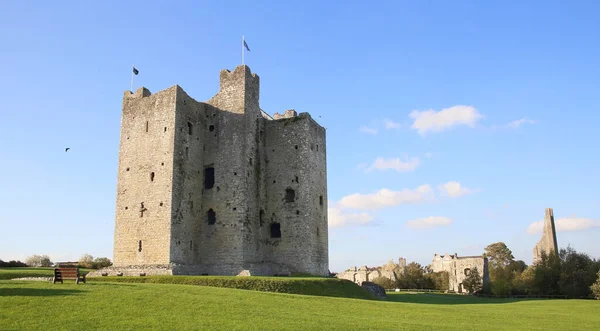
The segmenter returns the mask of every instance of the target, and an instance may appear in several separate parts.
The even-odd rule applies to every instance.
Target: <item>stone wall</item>
[[[350,268],[345,271],[338,274],[337,278],[350,280],[360,285],[363,282],[370,282],[380,277],[389,279],[393,281],[397,281],[401,274],[405,273],[406,263],[406,258],[399,258],[397,265],[392,259],[386,264],[382,266],[370,268],[363,266],[359,268],[355,266]]]
[[[485,287],[489,281],[488,259],[481,256],[475,256],[459,257],[456,253],[452,255],[451,254],[441,255],[435,254],[432,263],[432,271],[437,272],[446,271],[449,275],[449,290],[458,293],[465,293],[462,283],[472,270],[477,269]]]
[[[313,121],[309,114],[301,112],[300,116],[265,122],[266,180],[267,198],[264,211],[265,215],[262,235],[267,245],[267,256],[271,256],[276,263],[285,264],[296,259],[302,265],[295,266],[314,274],[326,275],[328,271],[328,251],[326,169],[325,130]],[[272,238],[270,227],[279,223],[282,238]]]
[[[558,248],[554,221],[553,208],[546,208],[545,213],[542,237],[536,245],[533,250],[533,264],[536,264],[541,258],[543,251],[547,254],[554,252],[558,252]]]
[[[170,240],[172,184],[175,123],[175,104],[177,87],[172,87],[153,95],[145,88],[140,88],[133,94],[128,90],[123,97],[123,106],[119,152],[114,249],[114,265],[165,264],[170,263]]]
[[[138,273],[143,267],[168,266],[171,273],[236,275],[245,270],[252,274],[280,274],[292,271],[328,275],[328,242],[325,129],[319,125],[306,112],[296,116],[296,111],[287,111],[275,121],[264,115],[259,106],[259,77],[246,66],[238,66],[234,71],[222,70],[220,74],[220,91],[208,102],[197,102],[176,85],[153,95],[142,87],[134,95],[126,91],[123,102],[115,236],[114,272],[120,268],[129,273]],[[279,225],[278,236],[273,235],[272,226],[275,222]],[[289,189],[295,192],[289,202]]]

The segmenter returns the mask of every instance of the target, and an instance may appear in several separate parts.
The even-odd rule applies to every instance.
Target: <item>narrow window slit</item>
[[[214,225],[216,222],[216,213],[212,210],[214,209],[209,209],[207,212],[207,223],[210,225]]]
[[[214,167],[206,167],[204,171],[204,185],[205,189],[212,189],[215,183],[214,171]]]
[[[272,223],[270,226],[270,234],[271,238],[281,238],[281,234],[280,223]]]
[[[295,190],[291,189],[292,188],[287,188],[286,191],[285,197],[285,201],[286,203],[290,203],[295,201]]]

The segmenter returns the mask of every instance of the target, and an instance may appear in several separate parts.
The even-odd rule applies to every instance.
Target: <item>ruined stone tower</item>
[[[118,174],[114,244],[114,267],[108,271],[127,275],[150,274],[185,274],[236,275],[245,270],[254,275],[270,275],[294,272],[328,275],[328,247],[326,141],[325,129],[313,120],[308,113],[297,114],[292,110],[271,117],[261,110],[259,103],[259,77],[243,64],[232,71],[221,70],[219,92],[207,102],[198,102],[189,96],[177,85],[153,94],[143,87],[134,92],[126,91],[123,99]]]
[[[554,220],[553,209],[551,208],[545,208],[545,215],[543,227],[543,232],[541,240],[535,245],[533,252],[533,262],[534,264],[541,259],[541,257],[543,250],[547,254],[554,252],[558,252],[558,249],[556,235]]]

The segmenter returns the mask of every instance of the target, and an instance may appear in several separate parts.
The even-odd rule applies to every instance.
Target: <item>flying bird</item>
[[[67,147],[65,150],[66,153],[70,148]]]

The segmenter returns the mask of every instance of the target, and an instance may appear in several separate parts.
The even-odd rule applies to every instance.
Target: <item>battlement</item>
[[[141,87],[137,89],[135,93],[129,90],[126,90],[124,93],[124,98],[130,98],[128,99],[135,98],[139,98],[148,97],[153,94],[145,87]]]
[[[284,112],[284,114],[280,114],[276,112],[273,116],[274,119],[277,120],[287,118],[297,117],[297,112],[293,109],[289,109]]]
[[[235,68],[233,72],[228,69],[224,69],[220,71],[220,89],[222,90],[233,84],[236,85],[242,82],[253,84],[259,84],[259,77],[256,73],[252,73],[250,68],[245,65],[240,65]]]

